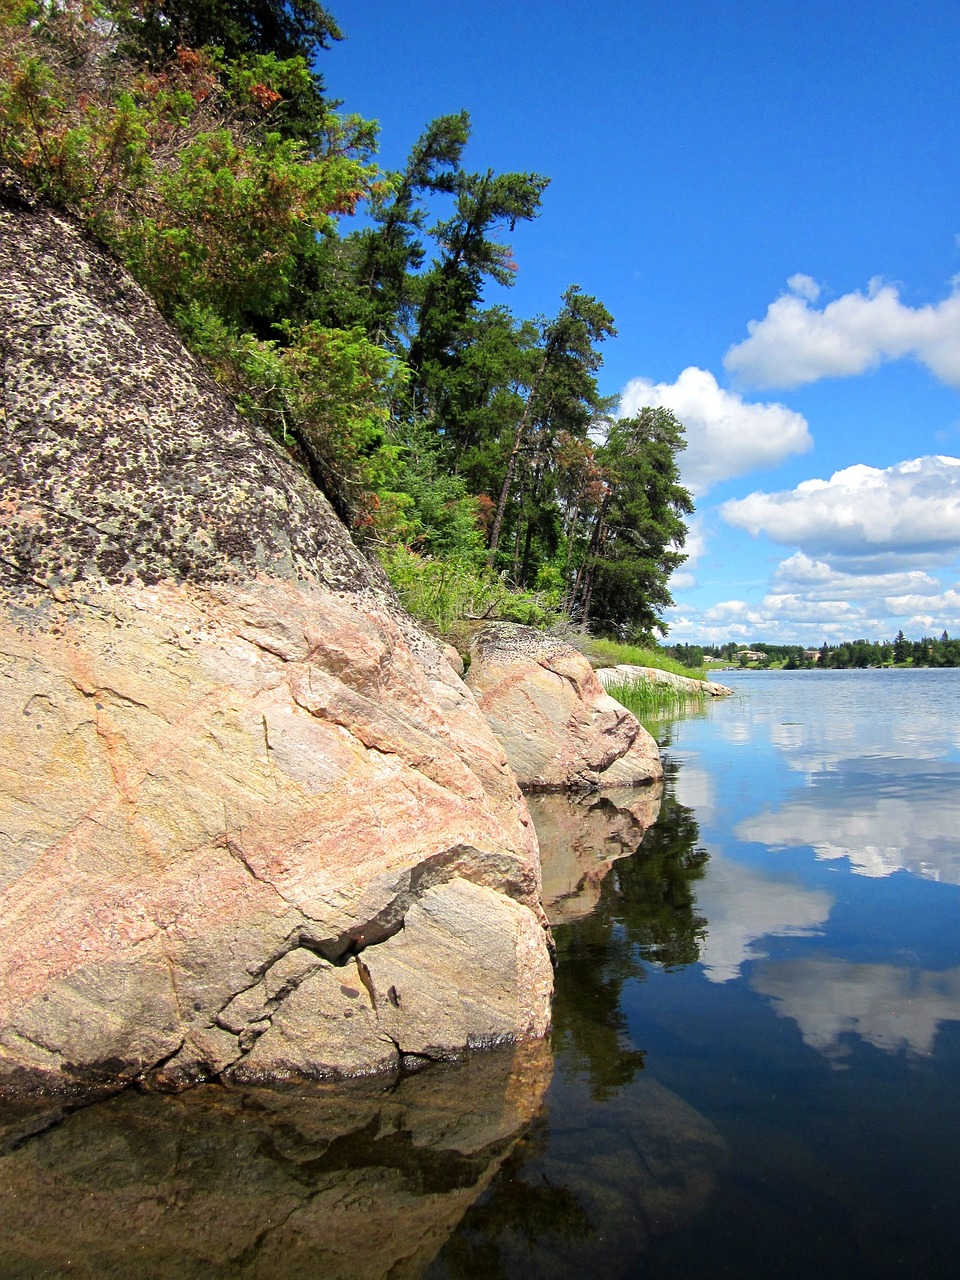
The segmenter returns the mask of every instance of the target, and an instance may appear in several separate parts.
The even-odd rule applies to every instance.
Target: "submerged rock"
[[[189,356],[141,290],[76,228],[7,181],[0,181],[0,298],[3,374],[0,541],[0,1077],[9,1087],[152,1078],[174,1084],[235,1070],[249,1057],[258,1080],[279,1074],[360,1073],[395,1064],[404,1053],[445,1055],[464,1047],[545,1033],[552,987],[533,827],[503,751],[449,662],[398,606],[315,487],[258,426],[240,417]]]
[[[527,791],[587,790],[598,787],[630,786],[663,778],[657,743],[629,711],[605,693],[588,660],[578,651],[554,637],[519,626],[497,622],[483,627],[472,640],[467,682],[502,745],[522,788]]]
[[[693,1226],[722,1179],[730,1154],[722,1136],[704,1115],[655,1080],[644,1076],[592,1098],[581,1080],[557,1080],[553,1092],[549,1142],[532,1140],[515,1154],[485,1200],[471,1209],[428,1275],[449,1276],[464,1274],[462,1259],[483,1259],[485,1274],[497,1276],[547,1276],[561,1280],[576,1280],[585,1275],[620,1277],[691,1274],[681,1266],[644,1267],[644,1254],[656,1240]]]

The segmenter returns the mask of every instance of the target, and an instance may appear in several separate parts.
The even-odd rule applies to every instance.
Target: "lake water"
[[[703,1280],[713,1277],[935,1279],[960,1273],[960,671],[728,673],[736,696],[664,728],[665,792],[534,804],[559,955],[553,1044],[487,1054],[399,1081],[267,1091],[203,1088],[178,1098],[127,1094],[68,1115],[48,1106],[0,1117],[0,1276],[406,1277],[628,1277]]]

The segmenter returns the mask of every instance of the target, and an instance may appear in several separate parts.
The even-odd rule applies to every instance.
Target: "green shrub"
[[[424,557],[403,546],[388,546],[379,551],[380,562],[405,608],[420,622],[440,636],[452,635],[459,623],[482,620],[507,620],[542,629],[563,620],[556,594],[512,589],[493,573],[455,557]]]

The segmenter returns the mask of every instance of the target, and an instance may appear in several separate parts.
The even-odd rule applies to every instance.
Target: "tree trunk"
[[[571,516],[567,523],[565,534],[567,542],[566,558],[564,572],[564,581],[569,580],[576,529],[579,513],[580,500],[578,496],[575,502]]]
[[[517,460],[528,426],[532,406],[546,367],[550,348],[548,344],[532,384],[514,439],[498,501],[497,508],[491,533],[487,561],[489,566],[493,565],[498,548],[506,507],[509,497]]]
[[[578,601],[582,596],[583,602],[581,620],[581,626],[585,630],[589,619],[589,611],[592,594],[594,573],[595,566],[591,566],[591,560],[600,554],[605,530],[606,518],[613,493],[607,493],[597,515],[590,541],[579,569],[570,600],[570,611],[573,615]]]
[[[526,491],[525,479],[522,479],[519,492],[518,511],[514,540],[514,544],[510,575],[510,581],[517,585],[520,560],[520,552],[521,534],[523,526],[524,502]]]

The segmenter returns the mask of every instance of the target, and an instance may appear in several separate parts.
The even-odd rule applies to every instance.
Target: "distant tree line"
[[[377,126],[330,101],[315,62],[343,33],[317,0],[110,0],[93,4],[0,0],[0,160],[77,217],[129,267],[244,412],[260,419],[325,492],[359,541],[380,552],[387,571],[405,582],[422,562],[445,564],[433,581],[504,579],[602,633],[637,640],[665,630],[669,575],[682,561],[691,497],[678,481],[677,454],[684,448],[683,427],[666,408],[648,408],[619,421],[597,385],[602,343],[616,332],[604,303],[571,283],[551,315],[520,319],[487,292],[512,283],[517,269],[508,239],[517,226],[536,220],[549,179],[537,173],[475,170],[469,164],[470,118],[464,110],[429,121],[399,171],[383,171],[375,163]],[[351,229],[346,219],[359,210],[365,219]]]
[[[908,640],[901,629],[892,641],[871,641],[860,639],[831,644],[825,642],[815,649],[798,645],[776,645],[763,642],[751,643],[749,652],[763,654],[765,660],[751,661],[749,665],[782,665],[787,669],[812,668],[817,667],[839,669],[893,666],[932,667],[960,667],[960,640],[951,638],[945,629],[938,638],[925,636],[918,640]],[[740,660],[745,646],[733,641],[721,646],[703,646],[704,655],[735,662]],[[686,649],[696,653],[696,646],[673,646],[671,653]]]
[[[696,671],[703,667],[705,654],[712,651],[708,648],[706,650],[703,646],[686,643],[681,643],[662,647],[665,653],[683,666],[691,670]]]

